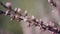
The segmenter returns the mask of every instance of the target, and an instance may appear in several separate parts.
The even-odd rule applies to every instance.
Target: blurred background
[[[0,0],[0,1],[4,3],[9,2],[13,3],[12,4],[13,9],[17,7],[18,7],[22,9],[21,13],[22,11],[22,15],[26,9],[27,11],[28,9],[28,13],[30,17],[33,15],[38,19],[42,18],[42,19],[48,16],[49,16],[50,12],[49,14],[50,10],[49,5],[47,1],[48,0]],[[10,20],[9,16],[2,15],[1,17],[0,15],[0,34],[23,34],[24,33],[23,30],[24,29],[21,24],[23,22],[16,22],[15,20],[11,21]],[[6,9],[0,5],[0,10],[6,11]],[[35,30],[34,29],[33,27],[32,31],[33,29],[33,34],[37,34],[38,33],[34,33]],[[48,34],[47,32],[46,34]],[[42,34],[42,33],[41,32],[41,34]]]

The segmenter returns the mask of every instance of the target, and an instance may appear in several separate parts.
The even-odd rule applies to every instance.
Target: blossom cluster
[[[35,18],[37,17],[33,16],[30,18],[28,15],[28,11],[26,9],[23,15],[21,13],[21,8],[18,8],[12,9],[12,5],[11,2],[6,2],[8,3],[4,4],[0,2],[0,6],[1,5],[5,8],[7,9],[4,13],[1,9],[0,11],[0,15],[4,14],[6,16],[10,16],[11,20],[15,20],[19,22],[22,20],[25,22],[28,22],[30,24],[27,26],[32,27],[30,26],[35,26],[36,28],[36,26],[41,27],[39,28],[45,31],[46,30],[52,31],[53,34],[60,34],[60,31],[57,27],[49,25],[45,25],[42,19],[39,19],[39,20]],[[48,0],[48,1],[52,6],[56,7],[57,6],[55,2],[52,0]]]

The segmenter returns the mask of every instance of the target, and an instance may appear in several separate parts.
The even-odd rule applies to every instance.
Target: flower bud
[[[27,10],[25,10],[24,15],[25,16],[29,15],[28,14]]]
[[[39,21],[40,20],[36,19],[36,23],[39,27],[40,26]]]
[[[40,28],[39,20],[37,18],[35,23],[34,21],[33,23],[35,26],[39,26]]]
[[[52,34],[57,34],[54,32],[52,32]]]
[[[10,10],[7,10],[5,13],[6,16],[10,14]]]
[[[15,19],[15,14],[11,14],[10,17],[11,17],[11,21]]]
[[[40,20],[40,24],[42,27],[43,23],[42,19],[40,19]]]
[[[20,14],[21,14],[21,8],[18,8],[17,13]]]
[[[27,19],[29,19],[29,17],[27,16],[24,17]]]
[[[11,8],[11,4],[12,6],[11,2],[7,2],[5,5],[9,8]]]
[[[42,20],[43,19],[40,19],[40,23]]]
[[[25,17],[24,22],[27,22],[27,19]]]
[[[40,19],[40,23],[43,23],[42,19]]]
[[[35,21],[37,19],[33,16],[32,15],[32,20]]]
[[[49,4],[52,0],[48,0]]]
[[[15,18],[19,23],[20,19],[19,20],[20,16],[17,14],[16,13]]]
[[[18,19],[19,17],[18,13],[17,15],[16,13],[15,18]]]
[[[58,30],[58,28],[56,27],[53,28],[56,30]]]
[[[17,8],[13,9],[16,11],[19,9]]]
[[[54,0],[48,0],[48,1],[52,6],[56,7],[56,2],[55,4]]]
[[[45,31],[43,28],[40,30]]]
[[[29,17],[27,16],[26,15],[24,21],[27,22],[29,22]]]
[[[37,20],[36,18],[36,22],[39,22],[38,18]]]

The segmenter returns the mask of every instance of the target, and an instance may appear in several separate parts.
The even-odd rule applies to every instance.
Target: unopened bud
[[[32,22],[33,24],[33,25],[41,27],[40,26],[39,21],[40,20],[36,19],[36,22]]]
[[[25,17],[24,22],[27,22],[27,19]]]
[[[42,27],[43,23],[42,19],[40,19],[40,20],[40,24]]]
[[[42,19],[40,19],[40,23],[43,23]]]
[[[17,13],[21,14],[19,13],[21,13],[21,8],[18,8]]]
[[[29,15],[28,14],[27,10],[25,10],[24,15],[25,16]]]
[[[39,20],[42,21],[42,19]]]
[[[24,20],[26,22],[30,21],[29,20],[29,17],[27,15]]]
[[[7,10],[5,13],[6,17],[9,13],[10,15],[10,10]]]
[[[47,26],[50,25],[46,23],[45,25]]]
[[[17,8],[13,9],[16,11],[19,9]]]
[[[20,18],[19,20],[20,16],[17,14],[16,13],[15,18],[17,21],[18,22],[20,22]]]
[[[39,22],[38,18],[37,20],[36,18],[36,22]]]
[[[48,0],[49,4],[51,1],[52,0]]]
[[[54,27],[55,30],[59,29],[55,27]]]
[[[26,19],[30,19],[29,16],[25,16]]]
[[[17,20],[19,17],[19,15],[16,14],[15,17]]]
[[[33,16],[32,15],[32,20],[36,20],[37,19]]]
[[[10,15],[11,19],[10,18],[11,21],[15,19],[15,16],[16,15],[12,14]]]
[[[46,30],[42,29],[40,30],[44,31]]]
[[[9,8],[11,8],[11,4],[12,6],[11,2],[7,2],[5,5]]]
[[[52,34],[57,34],[54,32],[52,32]]]
[[[52,6],[56,7],[56,3],[52,0],[48,0],[48,1]]]

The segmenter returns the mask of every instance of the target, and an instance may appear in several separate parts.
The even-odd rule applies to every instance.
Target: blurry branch
[[[5,14],[5,12],[1,10],[0,9],[0,14]]]
[[[28,22],[30,24],[27,26],[32,27],[30,26],[35,26],[36,28],[36,26],[41,27],[39,28],[45,30],[43,31],[47,30],[52,31],[53,34],[60,34],[60,30],[56,27],[55,27],[48,25],[44,25],[44,23],[42,19],[38,20],[39,19],[36,19],[33,15],[32,18],[29,18],[27,10],[26,9],[23,16],[21,13],[21,9],[19,8],[12,9],[11,4],[12,3],[8,2],[4,5],[1,1],[0,4],[0,5],[7,9],[7,11],[5,12],[1,10],[0,11],[1,16],[3,14],[6,16],[10,15],[9,16],[11,17],[11,21],[12,20],[16,19],[19,23],[22,19],[24,22]],[[57,6],[56,3],[55,4],[52,0],[48,2],[50,3],[54,6],[56,7]]]

